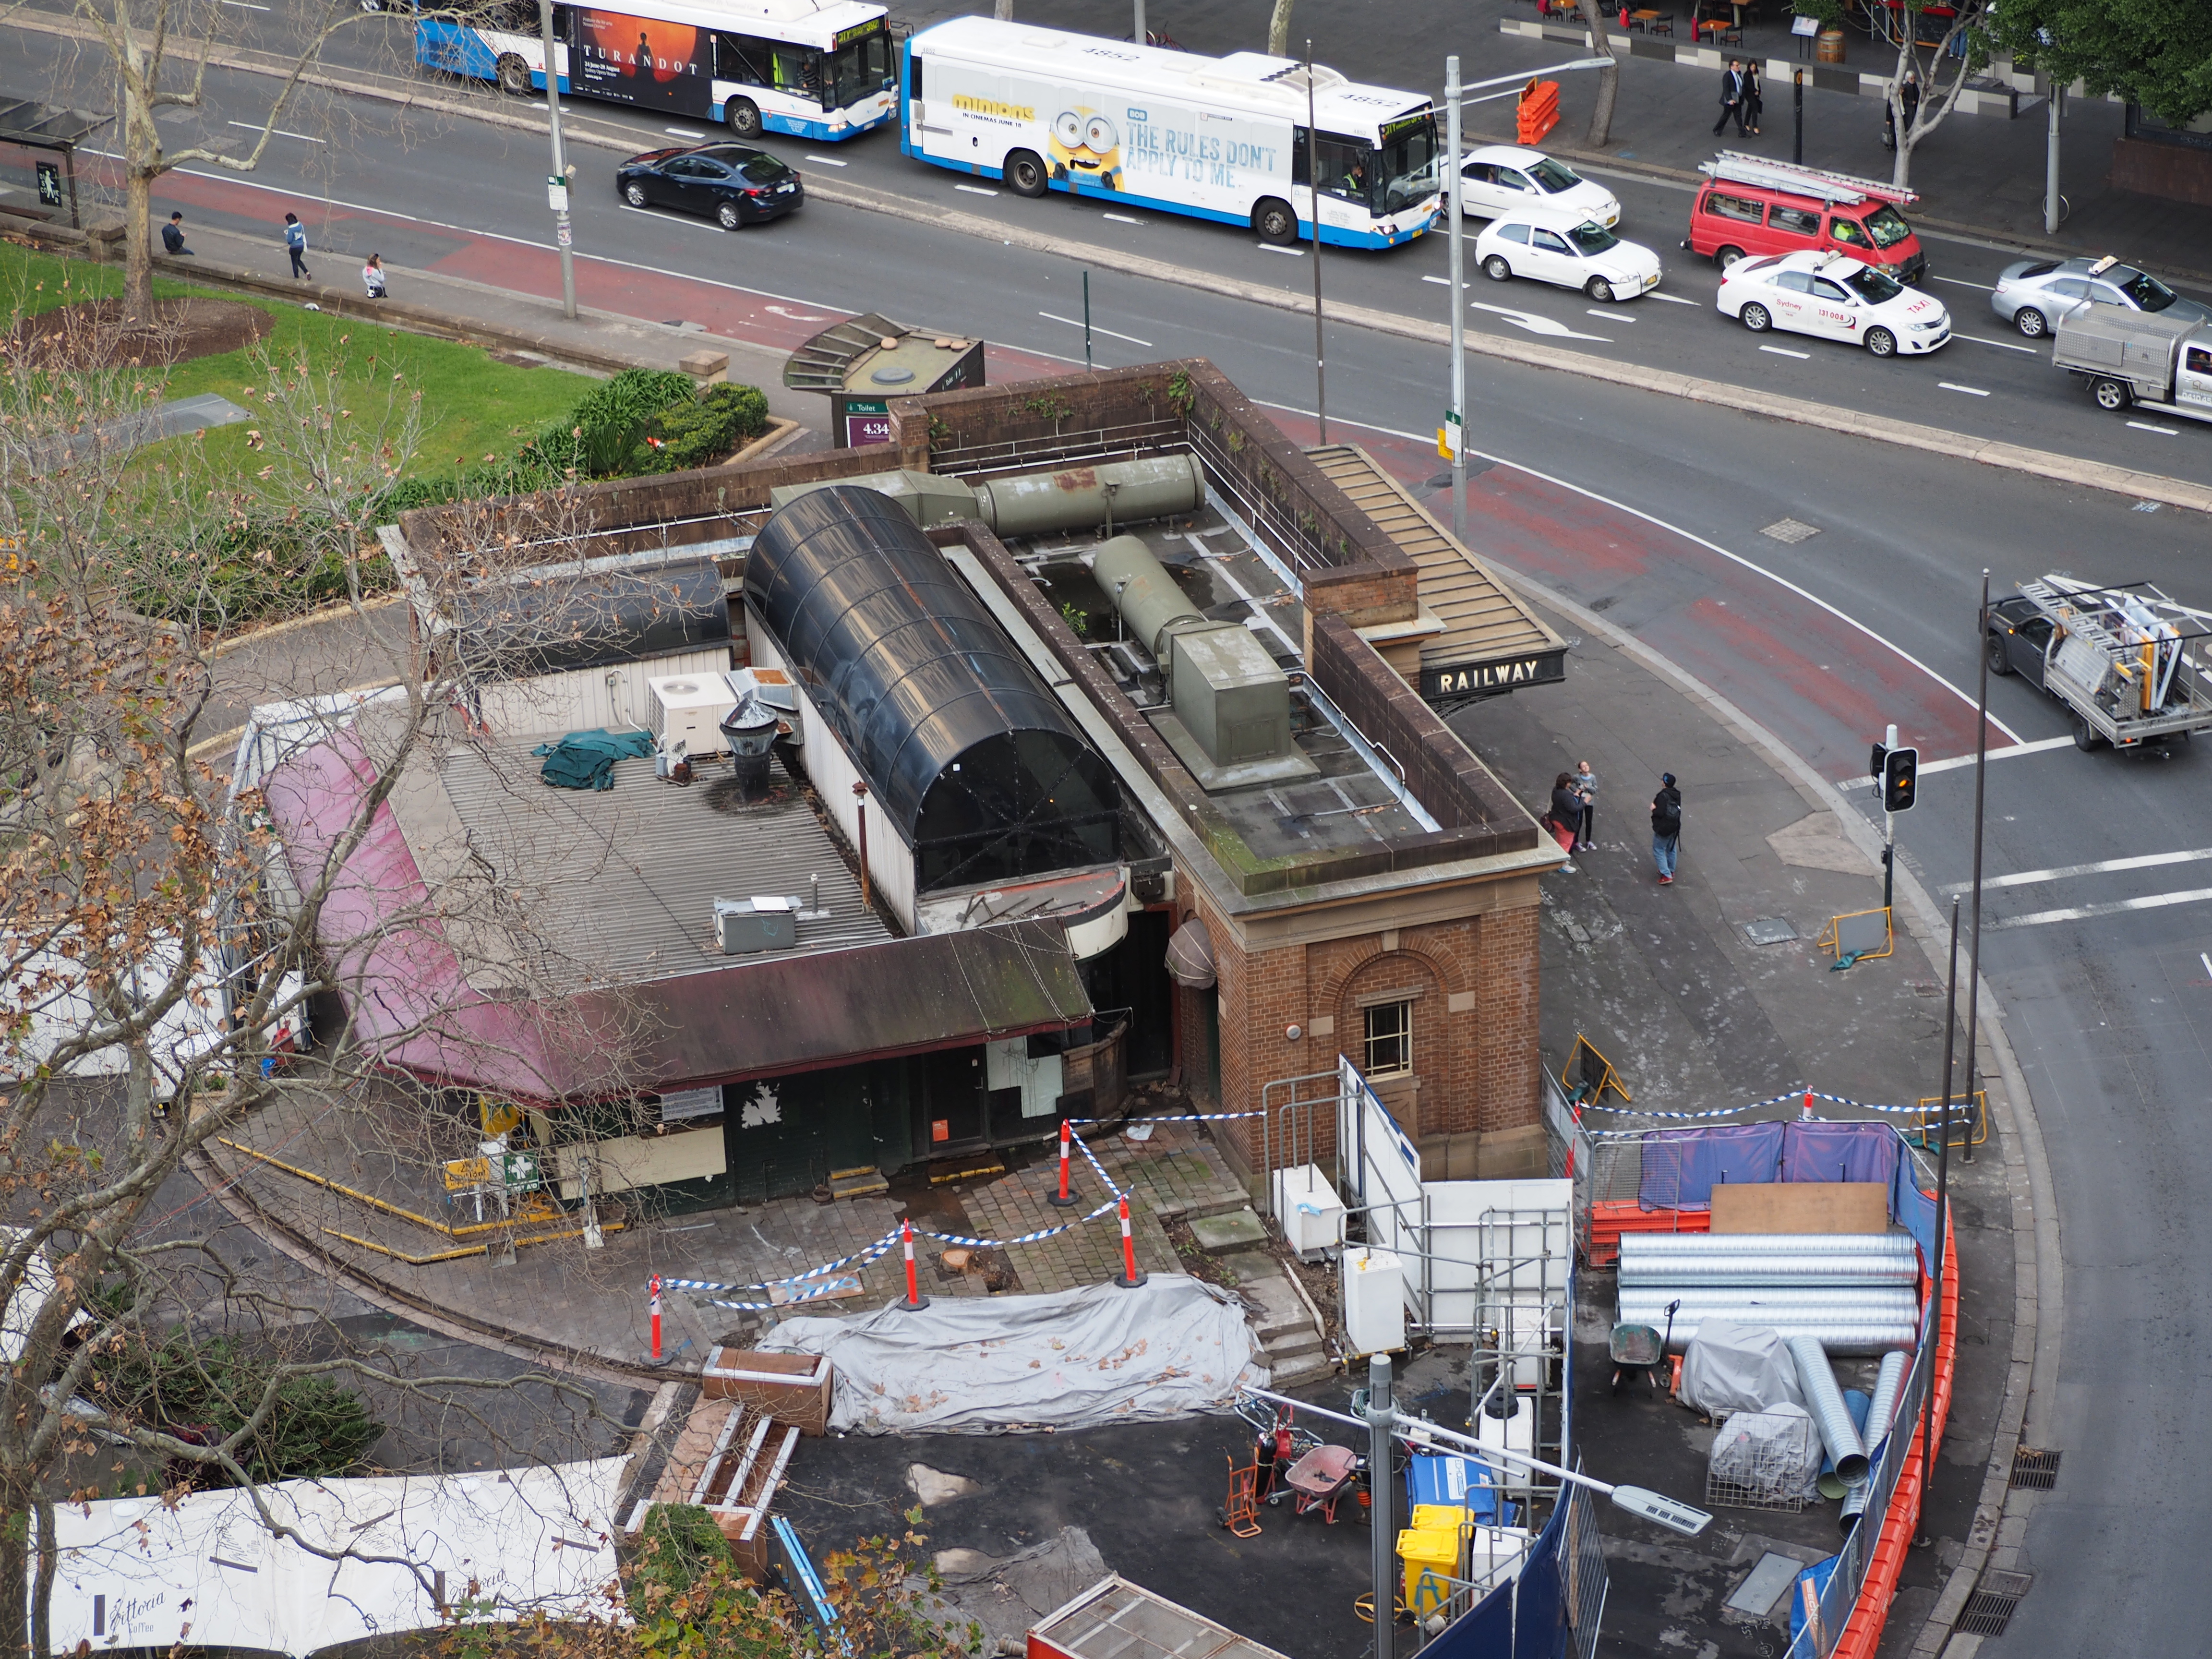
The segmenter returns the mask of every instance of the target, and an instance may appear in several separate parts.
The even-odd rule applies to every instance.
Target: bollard
[[[1119,1201],[1119,1212],[1124,1264],[1124,1271],[1113,1282],[1123,1288],[1136,1288],[1146,1282],[1146,1276],[1138,1270],[1134,1256],[1128,1200],[1125,1194]]]
[[[1063,1119],[1060,1126],[1058,1189],[1056,1194],[1049,1195],[1046,1201],[1054,1207],[1069,1207],[1078,1201],[1071,1191],[1070,1165],[1072,1132],[1068,1122]]]
[[[656,1367],[668,1363],[663,1352],[661,1304],[662,1281],[659,1275],[654,1274],[649,1279],[650,1351],[647,1358],[647,1363]]]
[[[908,1311],[919,1310],[929,1305],[928,1299],[919,1293],[913,1237],[910,1218],[902,1221],[902,1231],[907,1291],[906,1299],[897,1305]]]

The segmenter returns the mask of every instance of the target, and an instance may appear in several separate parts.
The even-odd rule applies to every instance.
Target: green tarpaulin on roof
[[[569,732],[556,743],[539,745],[531,752],[545,757],[540,778],[553,787],[608,791],[613,787],[613,767],[619,759],[649,757],[655,750],[653,738],[643,732],[611,733],[603,728]]]

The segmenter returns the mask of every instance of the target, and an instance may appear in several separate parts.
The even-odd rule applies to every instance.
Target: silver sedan
[[[2200,321],[2212,320],[2212,308],[2180,297],[2154,276],[2109,258],[2020,261],[2002,270],[1990,300],[1995,314],[2028,337],[2045,337],[2059,319],[2083,305],[2097,303]]]

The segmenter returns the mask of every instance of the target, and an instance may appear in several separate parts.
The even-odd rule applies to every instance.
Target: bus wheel
[[[526,61],[519,55],[508,54],[499,58],[496,67],[497,82],[501,91],[507,95],[519,97],[528,96],[534,91],[531,70]]]
[[[1049,183],[1049,177],[1042,161],[1033,152],[1017,150],[1008,154],[1002,167],[1002,175],[1008,186],[1018,196],[1033,198],[1046,195]]]
[[[1264,242],[1279,245],[1295,242],[1298,234],[1298,223],[1293,209],[1286,203],[1277,198],[1264,198],[1255,207],[1252,222],[1255,231]]]
[[[749,100],[736,98],[726,101],[725,108],[725,120],[733,134],[740,137],[751,138],[759,137],[764,128],[758,107]]]

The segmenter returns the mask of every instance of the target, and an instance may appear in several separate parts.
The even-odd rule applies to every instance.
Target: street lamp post
[[[546,89],[550,123],[551,168],[548,181],[549,202],[556,216],[556,240],[562,279],[562,307],[564,317],[572,320],[578,316],[572,246],[573,236],[568,203],[569,173],[566,162],[561,122],[560,94],[551,0],[538,0],[540,32],[544,58]]]
[[[1325,369],[1321,264],[1322,222],[1316,103],[1311,40],[1306,40],[1305,76],[1309,96],[1308,165],[1312,230],[1313,289],[1316,335],[1316,409],[1320,444],[1328,444],[1325,389]]]
[[[1451,522],[1454,538],[1465,541],[1465,419],[1466,385],[1464,338],[1464,279],[1461,202],[1462,116],[1458,55],[1446,57],[1446,75],[1448,172],[1445,195],[1446,234],[1448,238],[1449,283],[1453,299],[1449,331],[1450,398],[1444,428],[1450,454],[1452,504]]]

